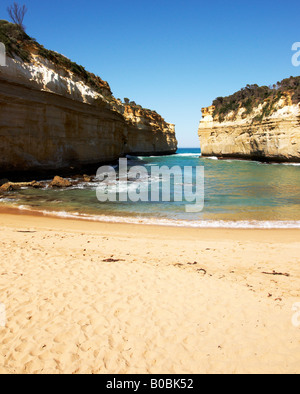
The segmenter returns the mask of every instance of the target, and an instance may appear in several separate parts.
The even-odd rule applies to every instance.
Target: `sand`
[[[7,373],[273,373],[300,373],[300,328],[293,324],[298,321],[292,308],[295,303],[300,302],[300,230],[212,230],[97,223],[20,215],[0,214],[0,303],[5,305],[7,319],[5,327],[0,328],[0,373]]]

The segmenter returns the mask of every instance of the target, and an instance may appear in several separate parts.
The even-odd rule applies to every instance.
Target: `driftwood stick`
[[[290,274],[286,273],[281,273],[274,271],[271,273],[265,272],[261,272],[266,275],[283,276],[290,277]]]

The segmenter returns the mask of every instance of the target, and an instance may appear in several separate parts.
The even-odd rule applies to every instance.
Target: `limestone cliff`
[[[157,113],[132,104],[127,105],[114,98],[107,83],[61,55],[46,50],[25,34],[17,47],[8,47],[6,67],[0,67],[0,145],[1,149],[0,166],[0,173],[27,171],[53,170],[109,162],[127,154],[141,154],[148,155],[173,154],[177,149],[174,125],[166,123]],[[9,44],[15,41],[7,40]]]
[[[252,92],[247,95],[247,91],[243,90],[238,96],[242,96],[245,101],[234,101],[232,97],[228,100],[217,99],[214,106],[202,109],[203,117],[199,126],[199,133],[201,148],[203,156],[215,156],[223,158],[228,157],[266,161],[289,162],[300,162],[300,108],[299,91],[295,92],[295,85],[298,89],[298,79],[294,78],[296,82],[291,89],[273,87],[264,89],[254,97],[254,93],[259,89],[256,84]],[[263,92],[264,100],[257,97]]]

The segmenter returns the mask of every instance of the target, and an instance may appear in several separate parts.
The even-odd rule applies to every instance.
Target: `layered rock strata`
[[[214,115],[215,107],[202,108],[203,117],[200,123],[198,132],[203,156],[214,156],[222,158],[233,158],[250,159],[264,161],[287,162],[300,162],[300,104],[293,104],[290,99],[289,95],[285,95],[277,103],[273,113],[267,117],[261,118],[264,108],[264,104],[261,104],[254,109],[251,114],[247,114],[245,108],[241,108],[237,113],[231,112],[225,117],[224,121],[220,122]]]
[[[174,125],[168,123],[157,113],[135,105],[127,105],[114,98],[108,84],[93,75],[93,84],[95,79],[98,88],[94,88],[72,71],[41,56],[33,45],[30,49],[30,61],[25,61],[17,56],[7,56],[6,67],[0,67],[0,173],[5,174],[28,171],[35,172],[75,167],[79,168],[86,165],[95,165],[113,161],[127,154],[154,155],[171,154],[177,151],[177,143]]]

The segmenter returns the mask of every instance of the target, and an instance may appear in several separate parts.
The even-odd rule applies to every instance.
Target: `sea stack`
[[[250,159],[262,161],[287,162],[300,162],[300,77],[292,77],[282,81],[271,87],[254,85],[250,85],[231,96],[217,98],[211,107],[201,109],[203,116],[199,126],[199,133],[201,148],[203,156],[215,156],[221,158],[231,158]]]
[[[0,158],[0,172],[5,174],[28,171],[35,172],[68,168],[81,168],[86,165],[96,165],[106,162],[111,162],[126,154],[157,155],[176,153],[177,143],[174,125],[168,123],[156,112],[141,107],[132,102],[124,103],[114,97],[108,83],[56,52],[47,50],[17,26],[5,21],[0,21],[1,40],[5,43],[7,59],[5,67],[0,67],[0,101],[1,105],[0,118],[0,145],[2,154]]]

